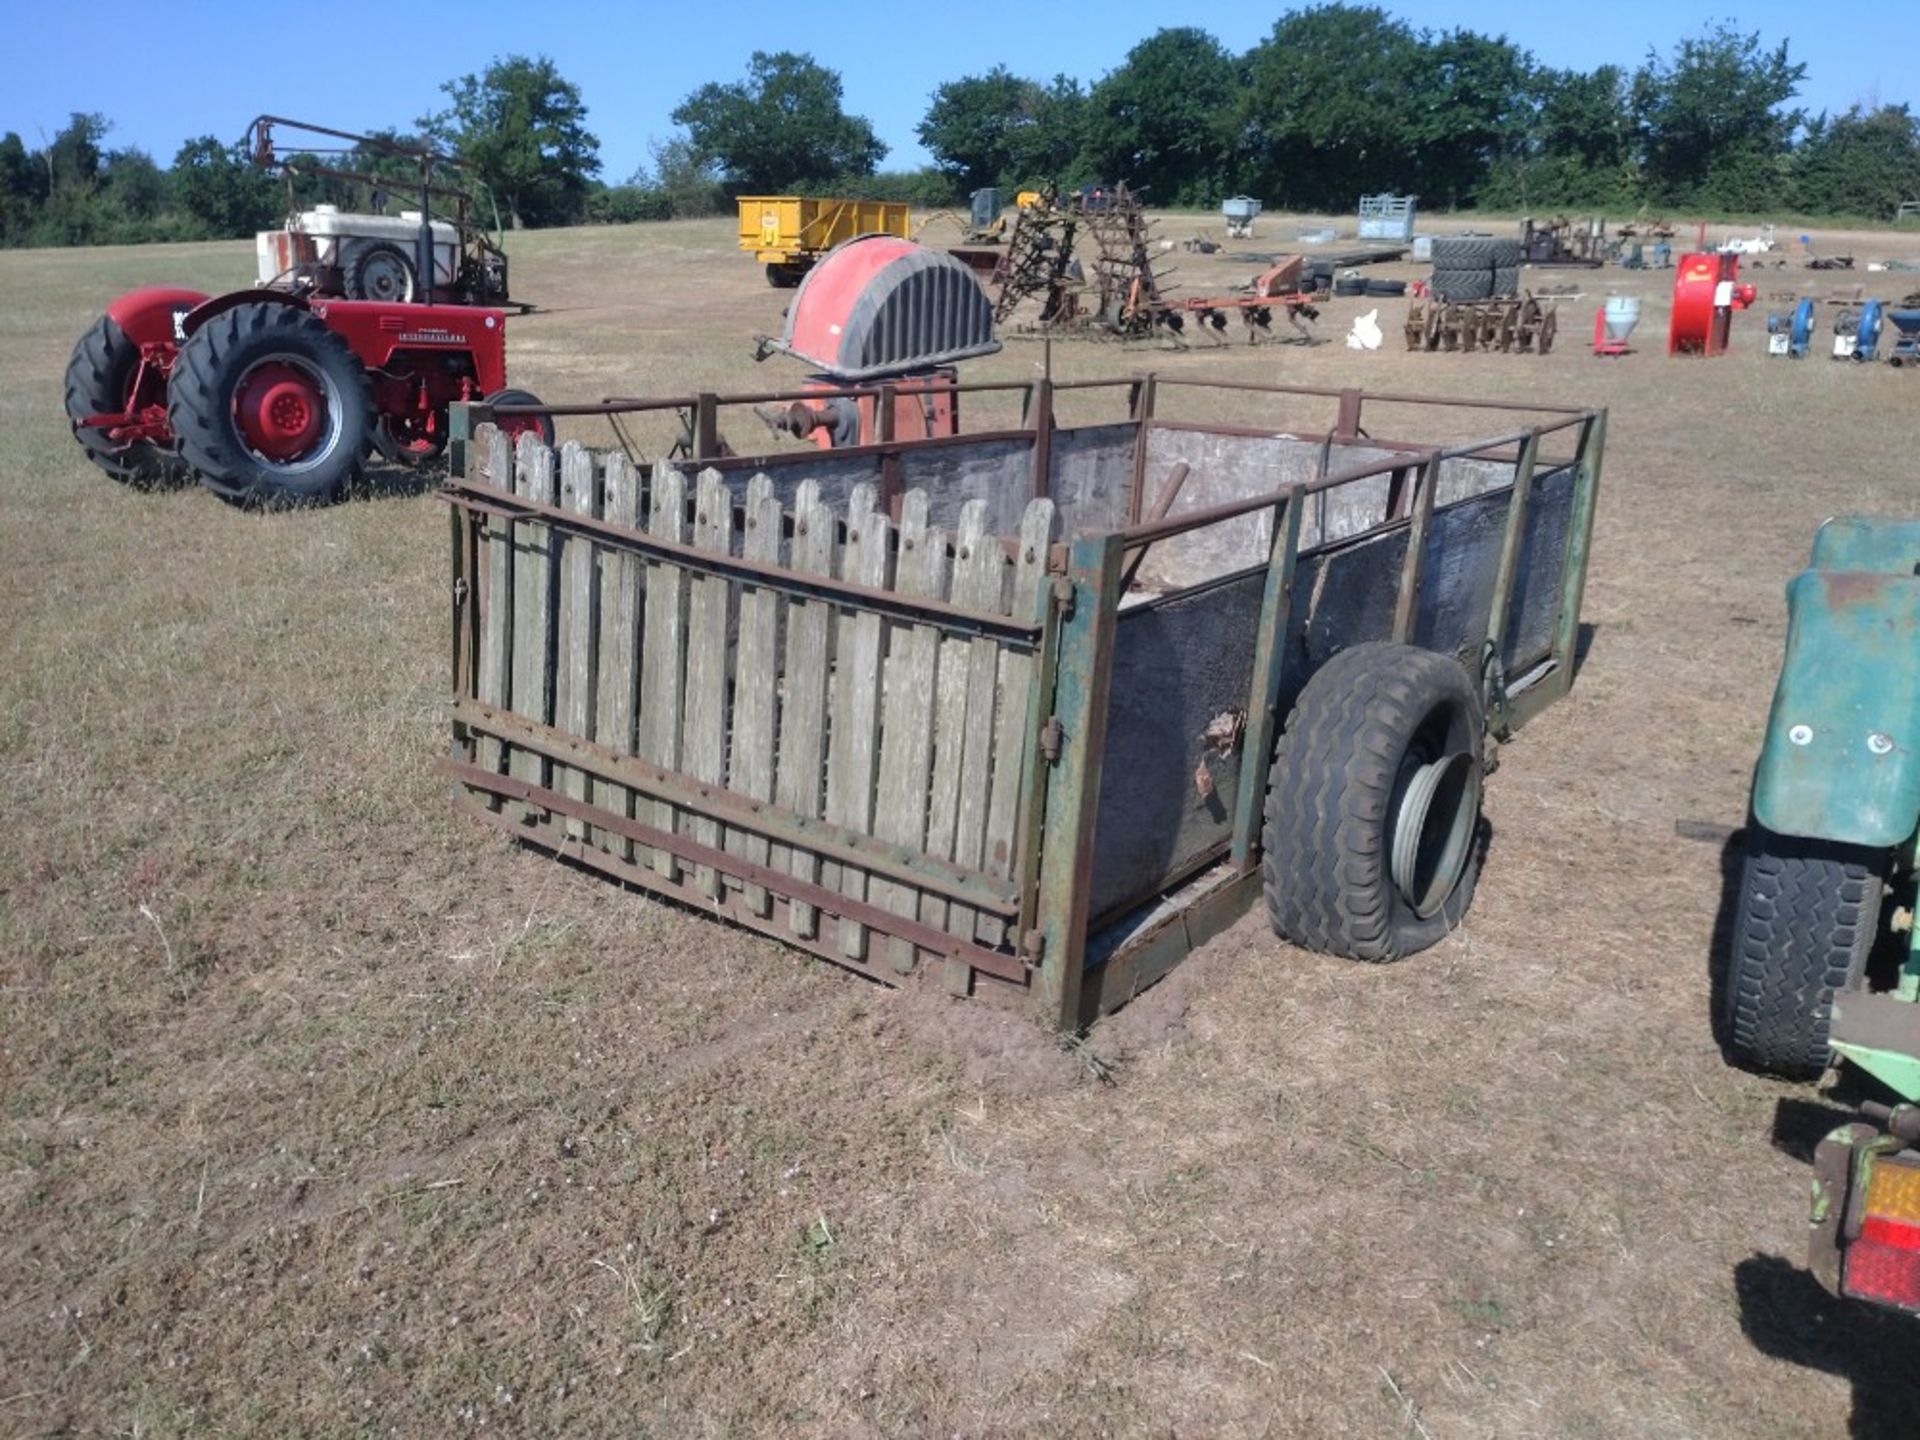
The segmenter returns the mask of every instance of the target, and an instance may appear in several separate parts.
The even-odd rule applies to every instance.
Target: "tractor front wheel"
[[[172,451],[151,441],[115,442],[104,430],[84,424],[90,416],[127,413],[136,401],[141,379],[141,350],[110,316],[102,316],[75,345],[65,377],[65,405],[74,434],[91,461],[108,476],[135,488],[150,489],[179,484],[186,478],[185,469]]]
[[[369,376],[346,342],[306,309],[278,302],[241,304],[208,320],[183,345],[170,380],[169,417],[183,456],[205,486],[231,503],[272,507],[330,503],[358,476],[370,443],[375,415]]]
[[[495,423],[498,429],[517,440],[522,433],[530,433],[550,448],[554,444],[555,432],[551,416],[546,414],[496,417]],[[488,406],[538,406],[542,403],[531,392],[507,387],[486,397]]]
[[[1855,847],[1776,834],[1752,823],[1742,870],[1724,986],[1724,1037],[1731,1056],[1741,1065],[1790,1078],[1816,1078],[1828,1066],[1831,1010],[1835,994],[1862,983],[1879,930],[1887,856]]]

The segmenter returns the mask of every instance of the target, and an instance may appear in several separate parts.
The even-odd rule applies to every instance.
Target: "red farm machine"
[[[122,482],[148,487],[193,478],[232,503],[273,506],[324,503],[338,498],[375,450],[390,463],[415,466],[438,458],[447,443],[449,406],[478,399],[505,406],[538,402],[505,384],[505,255],[471,220],[467,194],[435,184],[436,172],[455,168],[451,159],[431,149],[263,116],[251,126],[244,146],[253,162],[293,182],[308,177],[367,189],[379,206],[402,166],[417,180],[420,209],[397,217],[341,215],[332,209],[291,215],[284,229],[259,236],[260,284],[217,296],[161,285],[122,294],[76,345],[66,376],[65,403],[75,436],[97,466]],[[351,149],[309,150],[281,159],[273,146],[276,126],[353,144]],[[358,172],[319,164],[323,154],[345,154],[380,165],[387,173]],[[549,419],[504,420],[551,436]],[[383,235],[397,227],[414,238],[407,250]],[[434,220],[435,200],[448,201],[454,221]],[[373,232],[370,244],[353,234],[356,219]]]

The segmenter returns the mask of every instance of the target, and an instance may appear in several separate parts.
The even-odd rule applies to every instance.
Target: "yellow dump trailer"
[[[765,267],[769,283],[778,288],[794,287],[817,259],[835,245],[857,235],[879,233],[910,239],[909,206],[904,203],[823,197],[777,196],[738,197],[739,248],[752,253]]]

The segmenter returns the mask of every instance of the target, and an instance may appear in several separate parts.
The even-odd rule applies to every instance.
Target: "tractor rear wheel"
[[[402,249],[393,244],[383,242],[366,246],[359,251],[344,277],[344,287],[349,299],[390,303],[407,303],[413,301],[416,284],[415,264]]]
[[[1464,667],[1448,657],[1407,645],[1368,642],[1342,652],[1324,665],[1302,691],[1274,753],[1264,813],[1262,875],[1271,924],[1280,937],[1314,951],[1370,961],[1392,961],[1434,945],[1459,925],[1472,899],[1484,848],[1480,822],[1484,727],[1479,694]]]
[[[92,462],[108,476],[136,488],[149,489],[181,484],[187,477],[186,469],[172,451],[151,441],[115,442],[105,432],[82,424],[89,415],[125,413],[131,402],[140,371],[141,350],[110,316],[102,316],[75,345],[65,377],[65,406],[74,434]]]
[[[206,321],[184,344],[171,376],[168,414],[183,456],[205,486],[231,503],[275,507],[331,503],[359,473],[371,440],[375,411],[367,372],[347,343],[310,312],[293,304],[262,302],[239,305]]]
[[[1862,982],[1879,929],[1886,855],[1849,846],[1776,834],[1751,824],[1733,925],[1724,989],[1725,1042],[1732,1057],[1743,1066],[1791,1078],[1816,1078],[1829,1064],[1828,1037],[1834,995]]]

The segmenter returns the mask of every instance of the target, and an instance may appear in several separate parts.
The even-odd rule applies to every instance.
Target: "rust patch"
[[[1879,572],[1855,571],[1823,571],[1818,572],[1829,605],[1837,609],[1843,609],[1875,603],[1879,600],[1892,576]]]

